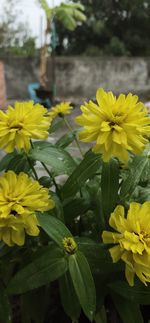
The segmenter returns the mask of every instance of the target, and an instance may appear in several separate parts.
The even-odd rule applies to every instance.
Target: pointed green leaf
[[[12,153],[6,154],[5,156],[1,158],[0,163],[0,171],[2,171],[6,169],[7,169],[8,166],[13,158],[14,158],[15,154],[14,152]]]
[[[91,321],[92,321],[94,316],[96,304],[96,296],[95,287],[92,275],[90,269],[89,265],[85,257],[82,253],[78,251],[73,255],[69,257],[69,269],[70,273],[76,293],[78,297],[80,304],[85,314],[89,319]]]
[[[104,306],[103,305],[101,309],[100,309],[98,313],[97,312],[94,318],[94,322],[97,323],[107,323],[107,318],[106,311]]]
[[[76,241],[78,245],[79,250],[82,251],[86,258],[87,259],[92,271],[100,274],[106,274],[110,272],[118,271],[118,272],[123,270],[124,268],[122,263],[121,262],[116,264],[112,262],[112,260],[110,254],[103,244],[97,243],[94,241],[93,240],[81,237],[80,238],[76,238]]]
[[[68,267],[68,263],[64,255],[63,251],[59,248],[53,245],[52,249],[45,252],[37,258],[32,262],[19,271],[11,280],[8,286],[8,292],[12,294],[21,294],[47,284],[57,279],[67,271]]]
[[[77,192],[86,181],[94,176],[96,172],[100,169],[101,161],[100,156],[95,154],[90,151],[90,152],[87,153],[84,158],[81,162],[76,168],[66,182],[62,189],[62,194],[63,198],[67,198],[77,193]]]
[[[50,134],[55,132],[60,129],[63,125],[64,123],[63,119],[61,119],[61,120],[55,123],[53,123],[49,129],[49,132]]]
[[[37,146],[30,151],[30,156],[33,160],[42,162],[49,166],[56,175],[65,174],[66,174],[70,175],[73,171],[76,166],[76,164],[75,162],[69,153],[61,148],[58,148],[48,143],[44,146],[43,147],[37,144]]]
[[[74,199],[65,204],[63,208],[64,210],[64,214],[66,223],[72,224],[70,223],[78,216],[84,213],[90,209],[91,204],[89,200],[90,199],[80,198],[78,197]]]
[[[59,286],[60,290],[61,302],[66,313],[71,319],[73,321],[77,321],[80,315],[81,309],[73,284],[70,276],[69,272],[66,272],[59,280]]]
[[[51,10],[49,6],[47,1],[45,0],[38,0],[42,8],[45,12],[46,15],[48,19],[51,17]]]
[[[143,173],[145,168],[146,168],[148,161],[148,160],[147,156],[136,156],[133,160],[132,165],[131,163],[129,174],[125,181],[124,180],[121,186],[121,190],[120,194],[122,199],[127,198],[125,197],[130,197],[131,195],[134,191],[137,185],[138,184]]]
[[[75,132],[76,134],[75,130],[73,133],[68,133],[64,134],[60,139],[59,138],[55,144],[56,146],[61,148],[65,148],[73,142],[75,138]]]
[[[122,320],[122,323],[136,323],[144,323],[140,309],[139,305],[115,294],[112,294],[112,298],[116,308]]]
[[[86,16],[85,15],[82,11],[84,11],[84,6],[78,3],[76,4],[71,4],[73,3],[68,4],[62,3],[60,6],[56,7],[55,12],[57,17],[65,27],[66,28],[73,31],[76,28],[77,24],[78,21],[83,22],[86,20]]]
[[[23,171],[24,172],[29,173],[30,171],[30,166],[27,160],[27,158],[25,154],[23,153],[19,153],[16,151],[12,152],[14,153],[10,153],[4,156],[0,162],[0,171],[4,170],[9,171],[7,170],[12,170],[17,174]],[[33,161],[30,162],[33,163]]]
[[[68,229],[61,221],[56,218],[52,216],[47,213],[46,214],[38,213],[37,216],[39,222],[41,226],[44,230],[51,238],[52,239],[61,247],[63,246],[62,244],[62,240],[66,237],[71,237],[72,235],[70,231]]]
[[[135,302],[139,304],[145,304],[145,305],[150,303],[150,286],[143,286],[145,285],[138,281],[136,281],[134,286],[132,287],[130,287],[128,283],[124,281],[116,281],[112,283],[109,283],[109,288],[117,294],[122,296],[127,299],[133,302]]]
[[[101,185],[102,205],[102,207],[105,218],[108,219],[111,213],[114,209],[116,205],[118,197],[119,183],[119,168],[118,161],[114,159],[111,159],[108,163],[104,163],[103,161],[102,172]]]

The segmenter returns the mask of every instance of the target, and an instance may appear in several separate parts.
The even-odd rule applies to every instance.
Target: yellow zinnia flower
[[[48,130],[50,126],[51,121],[47,114],[47,110],[43,106],[38,104],[34,105],[35,104],[31,101],[27,102],[16,102],[14,108],[9,106],[5,113],[0,110],[0,147],[8,152],[12,152],[15,148],[19,149],[23,149],[28,152],[30,148],[30,139],[34,138],[35,139],[43,139],[48,137]]]
[[[0,240],[3,240],[7,245],[11,246],[15,244],[20,246],[24,244],[25,238],[25,232],[29,235],[33,236],[37,236],[39,234],[38,223],[36,216],[35,211],[45,211],[54,208],[54,201],[50,198],[49,194],[48,189],[44,188],[37,182],[28,177],[28,175],[24,173],[17,175],[12,171],[9,171],[0,177]]]
[[[54,107],[52,107],[51,112],[50,110],[49,115],[52,120],[56,118],[59,114],[60,117],[64,117],[62,116],[67,115],[71,113],[71,110],[74,108],[70,105],[71,103],[69,102],[60,102],[62,103],[58,104]]]
[[[138,97],[130,93],[126,96],[122,94],[117,98],[110,92],[106,92],[102,89],[98,89],[96,94],[97,104],[91,101],[80,107],[83,114],[80,116],[76,117],[76,122],[85,128],[79,133],[79,140],[86,142],[97,141],[92,150],[96,153],[102,153],[103,161],[108,161],[112,157],[118,157],[122,161],[128,161],[129,156],[128,151],[138,154],[143,151],[148,141],[144,136],[150,133],[150,119],[147,115],[147,110],[141,102],[138,102]]]
[[[113,262],[117,262],[121,258],[125,263],[125,272],[126,278],[130,286],[134,286],[134,276],[137,275],[140,280],[146,285],[147,282],[150,282],[150,201],[141,204],[132,202],[126,217],[125,216],[124,207],[120,205],[116,207],[114,211],[111,215],[109,221],[110,226],[116,230],[117,232],[104,231],[102,235],[103,242],[106,243],[115,244],[115,246],[109,249]]]

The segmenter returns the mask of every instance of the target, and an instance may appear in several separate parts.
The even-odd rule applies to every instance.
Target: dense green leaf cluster
[[[150,303],[150,287],[146,287],[137,281],[134,287],[130,287],[125,280],[123,263],[113,264],[106,246],[102,243],[101,234],[103,230],[108,228],[108,222],[110,214],[119,203],[127,207],[132,200],[143,201],[150,200],[150,175],[150,159],[147,151],[141,156],[135,157],[131,156],[129,166],[124,166],[116,159],[111,159],[109,163],[104,163],[100,155],[96,155],[90,150],[81,158],[77,159],[71,156],[68,148],[74,139],[76,132],[64,135],[54,144],[42,141],[34,142],[28,156],[23,152],[15,152],[5,155],[0,162],[0,171],[13,170],[17,173],[24,172],[34,177],[33,168],[38,172],[37,162],[47,166],[44,171],[48,170],[48,174],[39,178],[39,183],[48,188],[57,206],[53,210],[36,214],[41,228],[41,233],[38,238],[26,238],[26,244],[22,247],[9,247],[0,243],[0,275],[1,279],[0,298],[0,323],[17,322],[15,306],[19,306],[19,322],[28,323],[45,323],[51,321],[55,310],[59,312],[61,303],[65,313],[73,322],[77,322],[83,313],[87,318],[87,322],[105,323],[107,322],[114,323],[114,317],[119,320],[115,322],[132,323],[144,323],[140,309],[140,305],[146,305]],[[64,238],[72,238],[77,246],[76,250],[72,253],[67,252],[63,244]],[[65,182],[57,183],[57,176],[65,174],[67,178]],[[55,132],[60,128],[61,122],[52,127],[50,131]]]
[[[57,23],[58,41],[59,39],[57,50],[58,54],[77,55],[82,54],[92,56],[101,56],[105,55],[120,56],[149,56],[150,52],[149,38],[150,30],[149,18],[150,14],[150,1],[136,0],[120,0],[122,1],[114,0],[82,0],[81,2],[85,8],[85,14],[87,18],[87,21],[76,29],[73,34],[62,28],[59,23]],[[72,0],[75,4],[77,0]]]

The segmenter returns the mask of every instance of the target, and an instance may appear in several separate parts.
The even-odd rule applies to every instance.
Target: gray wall
[[[107,90],[112,90],[117,94],[121,92],[131,92],[139,94],[148,95],[150,92],[150,59],[146,58],[112,58],[84,57],[57,57],[56,62],[57,96],[64,98],[72,97],[77,98],[79,97],[86,98],[94,97],[97,88],[102,87]],[[28,98],[27,87],[29,83],[38,81],[38,73],[39,63],[38,59],[34,58],[6,57],[1,59],[5,65],[5,73],[7,88],[7,97],[10,99],[24,99]],[[50,70],[50,63],[49,65],[49,72]]]

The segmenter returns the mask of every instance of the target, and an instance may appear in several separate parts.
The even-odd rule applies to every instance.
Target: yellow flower
[[[138,97],[130,93],[126,96],[122,94],[117,98],[110,92],[106,92],[102,89],[98,89],[96,94],[97,104],[91,101],[80,107],[83,115],[76,117],[76,122],[85,128],[79,133],[79,140],[86,142],[90,142],[95,141],[96,143],[92,150],[96,153],[102,153],[103,161],[108,161],[112,156],[117,157],[122,161],[128,161],[129,156],[128,151],[138,154],[143,151],[148,141],[145,137],[145,135],[150,134],[150,119],[147,115],[147,110],[141,102],[138,102]]]
[[[132,202],[126,217],[125,216],[124,207],[120,205],[116,207],[114,211],[111,215],[109,221],[110,226],[118,232],[114,232],[104,231],[102,235],[103,242],[106,243],[115,244],[115,246],[109,249],[113,262],[117,262],[121,258],[125,263],[125,275],[128,282],[130,286],[134,286],[134,276],[137,275],[140,280],[146,285],[150,280],[150,201],[141,204]]]
[[[77,249],[77,245],[73,238],[71,237],[67,237],[65,238],[64,238],[62,242],[63,244],[63,246],[66,252],[70,254],[74,254],[75,253]]]
[[[27,102],[16,102],[14,108],[9,106],[6,113],[0,111],[0,147],[8,152],[12,152],[16,146],[18,150],[23,149],[28,152],[30,148],[30,138],[39,139],[43,139],[48,137],[48,130],[50,126],[50,119],[47,114],[47,110],[43,106],[38,104],[34,105],[35,104],[31,101]]]
[[[3,240],[7,245],[11,246],[15,244],[20,246],[24,244],[25,238],[25,233],[32,236],[37,236],[39,233],[38,225],[39,226],[36,216],[35,211],[45,211],[54,208],[54,202],[48,194],[48,189],[44,188],[37,182],[28,177],[28,175],[24,173],[17,175],[12,171],[9,171],[0,177],[0,240]]]
[[[61,103],[57,105],[54,107],[52,107],[51,112],[50,110],[49,115],[52,120],[56,118],[59,114],[60,117],[64,117],[62,116],[67,115],[71,113],[71,110],[74,108],[70,105],[71,103],[69,102],[61,102]]]

